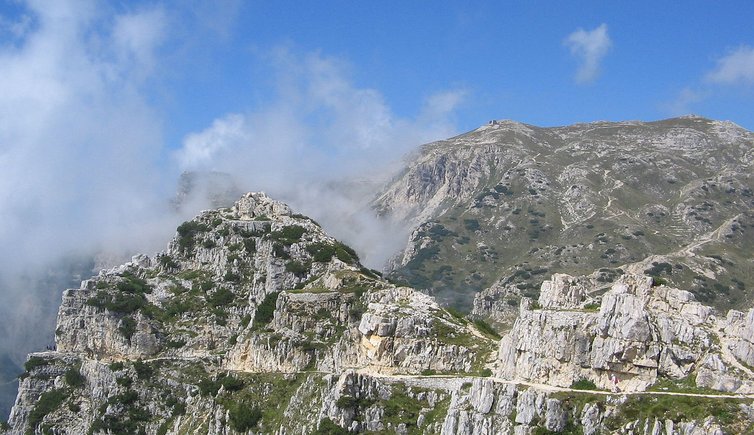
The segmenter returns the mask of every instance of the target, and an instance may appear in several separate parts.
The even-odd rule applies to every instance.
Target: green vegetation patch
[[[706,388],[701,388],[696,386],[696,376],[692,375],[679,379],[658,378],[657,382],[648,389],[650,391],[687,393],[712,395],[717,394],[724,394],[720,391]]]
[[[474,320],[474,324],[477,329],[484,334],[489,337],[493,339],[498,340],[502,338],[498,332],[489,324],[483,319]]]
[[[205,225],[195,221],[186,221],[177,228],[179,249],[185,254],[187,254],[193,250],[195,246],[195,238],[197,234],[208,231],[210,229]]]
[[[213,293],[207,297],[207,301],[209,305],[215,308],[225,306],[231,304],[235,298],[235,294],[226,288],[222,287],[219,288]]]
[[[587,304],[584,306],[584,310],[587,311],[595,312],[599,311],[601,307],[600,303],[598,303],[594,302],[596,303],[591,303]]]
[[[125,293],[138,294],[145,294],[152,293],[152,287],[148,285],[146,281],[139,277],[127,272],[122,274],[122,281],[120,281],[116,284],[116,288],[120,291]]]
[[[80,373],[79,369],[73,367],[68,369],[65,373],[64,378],[66,383],[70,386],[76,388],[84,385],[85,381],[85,377]]]
[[[263,415],[261,409],[256,405],[249,401],[241,401],[239,402],[234,402],[228,407],[230,424],[233,429],[239,432],[244,433],[252,429],[256,428]]]
[[[397,384],[392,386],[392,392],[389,398],[381,403],[384,409],[384,422],[393,424],[396,428],[399,424],[404,423],[409,432],[417,428],[416,423],[423,407],[427,407],[424,403],[411,396],[407,387],[401,384]]]
[[[292,225],[290,226],[286,226],[277,231],[273,231],[269,233],[269,237],[274,240],[278,241],[286,245],[290,245],[294,243],[299,241],[306,232],[306,228],[298,225]]]
[[[290,260],[285,265],[285,270],[299,276],[303,275],[307,273],[311,265],[298,262],[300,261]]]
[[[267,325],[273,318],[277,300],[280,292],[272,292],[265,296],[262,302],[257,307],[255,313],[253,327],[259,329]]]
[[[282,259],[288,259],[290,258],[290,254],[286,251],[285,246],[285,245],[279,242],[274,242],[272,247],[272,251],[274,255],[275,256]]]
[[[114,313],[123,314],[131,314],[147,306],[148,302],[143,294],[139,293],[138,294],[120,293],[111,294],[105,291],[98,291],[95,295],[87,300],[85,304],[102,309],[106,309]]]
[[[105,432],[121,434],[122,433],[144,433],[144,424],[150,421],[152,417],[151,413],[145,408],[138,406],[138,394],[134,391],[129,389],[124,392],[109,398],[105,405],[99,410],[103,415],[109,405],[119,405],[115,408],[120,410],[117,414],[107,414],[95,420],[90,428],[90,433]]]
[[[35,428],[40,424],[45,416],[59,408],[62,403],[68,398],[69,394],[68,392],[62,389],[55,389],[41,394],[34,407],[29,414],[28,418],[29,428],[26,432],[27,434],[31,434],[35,432]]]
[[[339,426],[330,419],[326,418],[320,421],[319,426],[311,435],[347,435],[351,433],[347,430]]]
[[[457,345],[466,347],[470,347],[477,343],[481,339],[475,337],[462,326],[449,324],[445,321],[439,318],[434,318],[432,325],[432,336],[444,343]]]
[[[24,369],[29,372],[38,367],[49,365],[50,361],[44,358],[36,356],[31,356],[24,364]]]
[[[726,428],[734,427],[742,422],[744,418],[739,406],[744,401],[736,399],[730,399],[663,395],[629,396],[627,401],[620,406],[616,415],[605,420],[605,425],[610,431],[618,430],[626,421],[643,420],[671,420],[675,422],[693,420],[708,416],[714,416],[717,421]]]
[[[594,382],[585,378],[581,378],[581,379],[574,381],[571,386],[572,389],[581,390],[598,390],[598,388]]]
[[[177,269],[179,265],[169,256],[164,254],[158,256],[158,262],[162,268],[168,270]]]
[[[137,324],[133,318],[126,316],[121,319],[119,323],[118,330],[126,339],[130,341],[130,340],[135,333]]]
[[[248,238],[243,240],[243,244],[244,248],[248,254],[252,254],[256,253],[256,240],[252,238]]]
[[[341,261],[348,264],[353,264],[359,261],[359,258],[356,252],[350,247],[336,240],[334,243],[324,242],[317,242],[309,244],[306,248],[308,252],[312,255],[312,261],[324,263],[330,261],[334,255]]]
[[[220,388],[223,387],[225,391],[232,392],[242,390],[245,384],[245,383],[242,379],[222,373],[213,379],[205,378],[201,379],[197,384],[202,396],[211,396],[213,397],[217,395]]]
[[[325,242],[316,242],[308,245],[306,249],[312,256],[312,260],[315,262],[319,262],[324,263],[329,262],[335,254],[335,246],[329,243]]]
[[[154,373],[154,369],[151,365],[140,360],[136,360],[138,361],[134,361],[133,366],[138,378],[144,380],[150,379]]]
[[[306,376],[298,374],[294,376],[270,373],[271,374],[238,374],[238,379],[243,382],[242,387],[237,389],[225,388],[223,393],[219,393],[215,400],[226,408],[231,416],[231,426],[236,430],[242,432],[259,427],[263,433],[271,432],[273,428],[279,427],[287,422],[284,414],[294,393],[298,390]]]

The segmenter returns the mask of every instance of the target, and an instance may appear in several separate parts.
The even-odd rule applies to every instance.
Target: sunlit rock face
[[[539,128],[509,121],[496,122],[469,133],[422,147],[404,171],[378,194],[377,211],[415,227],[408,245],[395,259],[389,279],[362,266],[355,251],[324,232],[316,222],[262,193],[249,193],[182,224],[165,251],[152,257],[140,255],[65,292],[57,317],[56,350],[29,355],[6,433],[124,433],[295,434],[351,432],[475,434],[563,432],[643,434],[670,433],[706,434],[743,433],[752,426],[751,399],[734,395],[754,393],[754,311],[748,311],[749,276],[744,267],[750,260],[752,134],[734,125],[695,117],[655,122],[596,123],[554,128]],[[669,389],[681,396],[660,396]]]
[[[538,302],[523,301],[520,315],[510,332],[501,340],[499,350],[500,376],[507,379],[520,379],[540,384],[569,387],[582,380],[592,381],[596,387],[609,390],[618,388],[622,391],[644,390],[660,379],[682,379],[694,376],[698,386],[730,392],[750,394],[754,389],[751,370],[740,372],[734,382],[721,376],[741,367],[746,351],[739,331],[745,332],[746,319],[741,312],[731,311],[727,318],[718,318],[712,308],[696,301],[690,292],[661,285],[653,286],[652,278],[641,275],[624,275],[604,294],[583,284],[584,280],[557,274],[552,280],[543,283]]]

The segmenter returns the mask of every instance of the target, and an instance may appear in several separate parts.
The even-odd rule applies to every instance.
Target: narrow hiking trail
[[[472,381],[475,379],[487,379],[497,383],[513,385],[522,385],[545,391],[560,392],[569,392],[583,394],[590,394],[608,396],[639,395],[662,396],[677,396],[707,398],[722,399],[741,399],[745,400],[750,399],[754,400],[754,394],[714,394],[692,393],[661,391],[635,391],[615,392],[600,390],[589,390],[561,387],[545,384],[534,383],[522,380],[511,380],[494,377],[468,376],[440,375],[392,375],[364,372],[359,372],[388,380],[393,379],[397,381],[426,379],[431,380],[443,379],[455,383],[460,382],[461,384]]]
[[[754,400],[754,394],[698,393],[662,391],[624,391],[616,392],[601,390],[592,390],[578,389],[531,382],[525,380],[505,379],[492,376],[488,377],[471,375],[452,374],[419,375],[386,373],[380,370],[391,368],[385,367],[365,366],[367,367],[345,367],[343,371],[333,372],[312,370],[285,372],[257,371],[226,369],[221,370],[235,373],[254,374],[278,374],[285,375],[308,374],[334,375],[338,376],[350,370],[357,373],[383,379],[389,382],[402,382],[415,386],[419,386],[449,390],[459,390],[463,384],[472,382],[477,379],[485,379],[501,384],[526,386],[544,391],[557,392],[565,392],[606,396],[673,396],[722,399]],[[207,361],[208,357],[157,357],[141,360],[145,362],[173,361],[196,362]]]

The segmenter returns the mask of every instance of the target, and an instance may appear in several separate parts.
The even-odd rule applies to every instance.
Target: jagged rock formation
[[[494,348],[494,342],[479,333],[463,319],[456,318],[439,307],[432,298],[408,288],[396,287],[360,265],[354,251],[326,234],[309,218],[293,213],[289,207],[260,193],[247,194],[229,208],[205,212],[181,226],[166,251],[154,257],[137,256],[128,264],[106,271],[63,294],[56,330],[57,351],[34,354],[27,364],[28,376],[22,382],[10,422],[13,433],[57,427],[69,433],[166,429],[175,421],[175,405],[181,410],[193,407],[195,391],[206,383],[219,382],[224,390],[234,391],[222,373],[269,373],[270,379],[300,378],[305,372],[340,374],[353,367],[373,373],[479,372]],[[210,433],[244,425],[220,414],[218,401],[198,401],[191,415],[215,415],[216,422],[208,425]],[[158,385],[141,385],[142,373],[161,372]],[[203,427],[203,423],[179,421],[174,428],[193,431]],[[83,409],[74,426],[64,423],[72,409]],[[319,388],[322,374],[312,378]],[[223,412],[233,412],[228,404]],[[60,406],[65,400],[69,411]]]
[[[695,301],[691,293],[662,285],[653,288],[651,277],[624,275],[601,297],[601,304],[597,304],[588,296],[590,288],[583,285],[584,281],[561,275],[554,275],[553,280],[543,283],[538,303],[533,304],[526,298],[522,304],[521,312],[512,329],[500,342],[500,378],[521,379],[536,383],[567,387],[583,380],[593,382],[598,388],[628,391],[644,390],[662,378],[678,380],[688,378],[696,379],[696,386],[731,392],[754,394],[754,373],[747,369],[739,370],[741,363],[748,364],[745,359],[731,353],[728,346],[736,347],[745,328],[734,320],[742,315],[732,310],[727,319],[718,319],[711,308]],[[735,383],[710,383],[711,369],[718,376],[733,370],[737,371]]]
[[[662,287],[650,287],[651,278],[624,276],[606,293],[590,286],[591,278],[556,275],[543,286],[537,310],[524,298],[521,318],[499,345],[485,324],[475,324],[440,307],[432,297],[388,282],[360,265],[354,251],[323,233],[317,224],[262,194],[247,194],[230,208],[206,212],[182,225],[166,251],[154,257],[137,256],[128,264],[106,271],[65,293],[58,317],[57,350],[31,354],[9,422],[9,433],[283,433],[293,434],[363,432],[468,434],[562,432],[578,427],[585,433],[687,433],[714,434],[749,427],[749,399],[700,398],[681,406],[653,394],[643,399],[552,388],[585,377],[604,387],[610,374],[619,374],[622,388],[644,388],[660,377],[677,379],[695,372],[699,386],[739,392],[751,390],[750,378],[737,373],[751,358],[745,347],[733,357],[731,347],[742,341],[749,343],[753,314],[731,312],[726,320],[716,323],[711,309],[695,302],[688,292]],[[730,417],[724,420],[702,417],[720,412]],[[658,402],[647,410],[645,400]],[[590,311],[601,300],[600,312]]]
[[[536,298],[541,282],[552,273],[587,275],[599,269],[603,284],[624,272],[645,273],[666,279],[671,285],[691,291],[699,300],[725,310],[750,303],[754,280],[745,271],[751,263],[753,191],[754,134],[729,122],[714,121],[698,117],[686,117],[654,122],[599,122],[561,127],[543,128],[510,121],[499,121],[453,138],[424,145],[403,170],[380,194],[374,205],[383,214],[406,222],[415,228],[404,251],[395,259],[393,276],[419,288],[429,289],[443,302],[510,325],[515,317],[520,297]],[[638,270],[627,270],[633,264]]]
[[[261,193],[248,193],[230,207],[207,211],[181,225],[167,250],[153,257],[138,256],[65,292],[57,319],[56,350],[29,355],[9,423],[0,433],[131,433],[290,434],[359,433],[528,434],[541,433],[702,434],[747,433],[754,430],[754,311],[721,310],[748,300],[750,249],[752,134],[734,125],[695,117],[651,123],[602,123],[547,129],[500,121],[450,140],[427,145],[404,173],[390,184],[377,203],[381,212],[417,225],[410,242],[398,260],[393,276],[409,283],[383,279],[379,273],[361,266],[355,251],[324,233],[317,223]],[[470,318],[441,306],[450,303],[471,309],[469,294],[479,291]],[[502,339],[482,318],[508,325]],[[443,303],[411,286],[429,288]]]

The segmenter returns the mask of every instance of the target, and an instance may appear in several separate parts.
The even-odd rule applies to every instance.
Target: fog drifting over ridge
[[[179,167],[187,171],[216,171],[232,174],[243,190],[263,190],[275,198],[288,202],[295,209],[320,221],[327,231],[353,245],[369,266],[378,268],[405,243],[406,229],[376,218],[368,205],[379,186],[400,168],[404,156],[420,144],[454,135],[456,131],[452,118],[453,111],[464,97],[464,91],[457,90],[439,93],[428,98],[416,118],[406,119],[396,116],[377,90],[358,88],[350,82],[341,61],[314,53],[297,55],[284,48],[274,50],[270,57],[275,77],[279,77],[275,101],[263,110],[229,114],[217,119],[205,130],[187,135],[183,145],[173,156]]]
[[[95,257],[105,255],[109,264],[138,252],[153,253],[164,248],[178,224],[207,206],[202,197],[186,203],[177,214],[170,205],[179,175],[186,170],[228,172],[243,190],[263,190],[318,220],[331,233],[356,247],[368,265],[376,268],[405,241],[405,233],[375,218],[367,206],[374,188],[415,145],[455,134],[452,112],[463,97],[463,91],[442,92],[428,97],[419,115],[407,119],[396,115],[377,90],[360,88],[350,81],[345,62],[316,53],[298,53],[290,49],[271,49],[266,57],[277,84],[274,99],[263,107],[221,116],[208,126],[195,126],[178,148],[165,144],[164,132],[170,116],[151,93],[159,78],[166,44],[179,45],[176,12],[158,5],[117,12],[101,2],[71,0],[54,2],[28,1],[17,21],[1,27],[14,30],[8,43],[0,47],[0,70],[5,73],[0,88],[0,291],[5,302],[0,308],[0,357],[8,356],[19,365],[28,352],[39,350],[52,341],[55,315],[63,288],[93,271]]]

